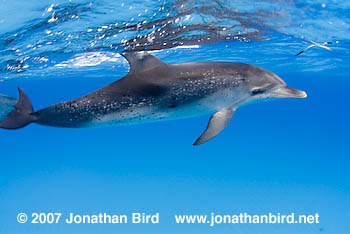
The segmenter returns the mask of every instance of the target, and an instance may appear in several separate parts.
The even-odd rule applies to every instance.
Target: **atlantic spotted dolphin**
[[[130,64],[130,70],[124,77],[100,89],[80,98],[56,104],[34,112],[32,105],[26,94],[20,88],[18,101],[14,109],[0,125],[3,129],[16,129],[21,128],[33,122],[38,124],[58,127],[77,128],[118,125],[125,125],[193,117],[213,113],[203,134],[195,141],[194,145],[198,145],[208,141],[219,134],[227,125],[238,107],[253,102],[274,98],[306,98],[305,92],[287,87],[285,82],[277,75],[265,69],[250,64],[227,62],[193,62],[178,64],[167,64],[146,52],[134,52],[123,55]]]

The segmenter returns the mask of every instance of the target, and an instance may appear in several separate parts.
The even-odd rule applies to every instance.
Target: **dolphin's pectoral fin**
[[[142,52],[129,52],[125,54],[120,54],[125,58],[126,58],[129,63],[130,67],[130,69],[129,73],[135,73],[144,71],[152,69],[156,67],[164,66],[168,65],[157,58],[144,51],[140,51]]]
[[[229,109],[225,109],[215,113],[216,114],[212,115],[210,119],[207,127],[203,134],[197,139],[193,145],[199,145],[206,142],[210,140],[216,136],[227,126],[231,119],[235,111],[235,109],[231,108]]]

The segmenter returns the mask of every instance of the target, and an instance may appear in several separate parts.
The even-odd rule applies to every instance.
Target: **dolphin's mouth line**
[[[300,98],[298,99],[306,98],[307,96],[306,92],[301,90],[296,89],[288,87],[289,86],[284,86],[276,89],[270,93],[272,97],[279,98]]]

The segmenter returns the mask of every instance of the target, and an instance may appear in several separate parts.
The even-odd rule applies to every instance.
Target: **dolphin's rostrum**
[[[194,62],[178,64],[167,64],[145,52],[133,52],[122,55],[128,60],[130,67],[129,73],[122,78],[98,90],[80,98],[56,104],[35,112],[29,99],[23,90],[19,89],[19,99],[14,109],[0,125],[3,129],[16,129],[21,128],[33,122],[43,125],[59,127],[77,128],[112,125],[122,125],[192,117],[212,113],[208,126],[204,133],[195,141],[194,145],[198,145],[208,141],[219,134],[227,125],[238,107],[253,102],[270,98],[306,98],[305,92],[287,87],[284,81],[274,73],[259,67],[243,63],[223,62]]]

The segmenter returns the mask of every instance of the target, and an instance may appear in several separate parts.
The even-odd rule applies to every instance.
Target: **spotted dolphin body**
[[[35,112],[29,99],[23,90],[19,89],[19,99],[14,109],[0,125],[3,129],[16,129],[21,128],[33,122],[43,125],[59,127],[76,128],[117,125],[124,125],[192,117],[213,113],[203,134],[195,141],[194,145],[198,145],[208,141],[219,134],[227,125],[238,107],[253,102],[270,98],[306,98],[305,92],[287,87],[284,81],[274,73],[256,66],[242,63],[222,62],[194,62],[178,64],[167,64],[145,52],[123,54],[130,64],[130,72],[122,78],[100,89],[80,98],[56,104]]]

